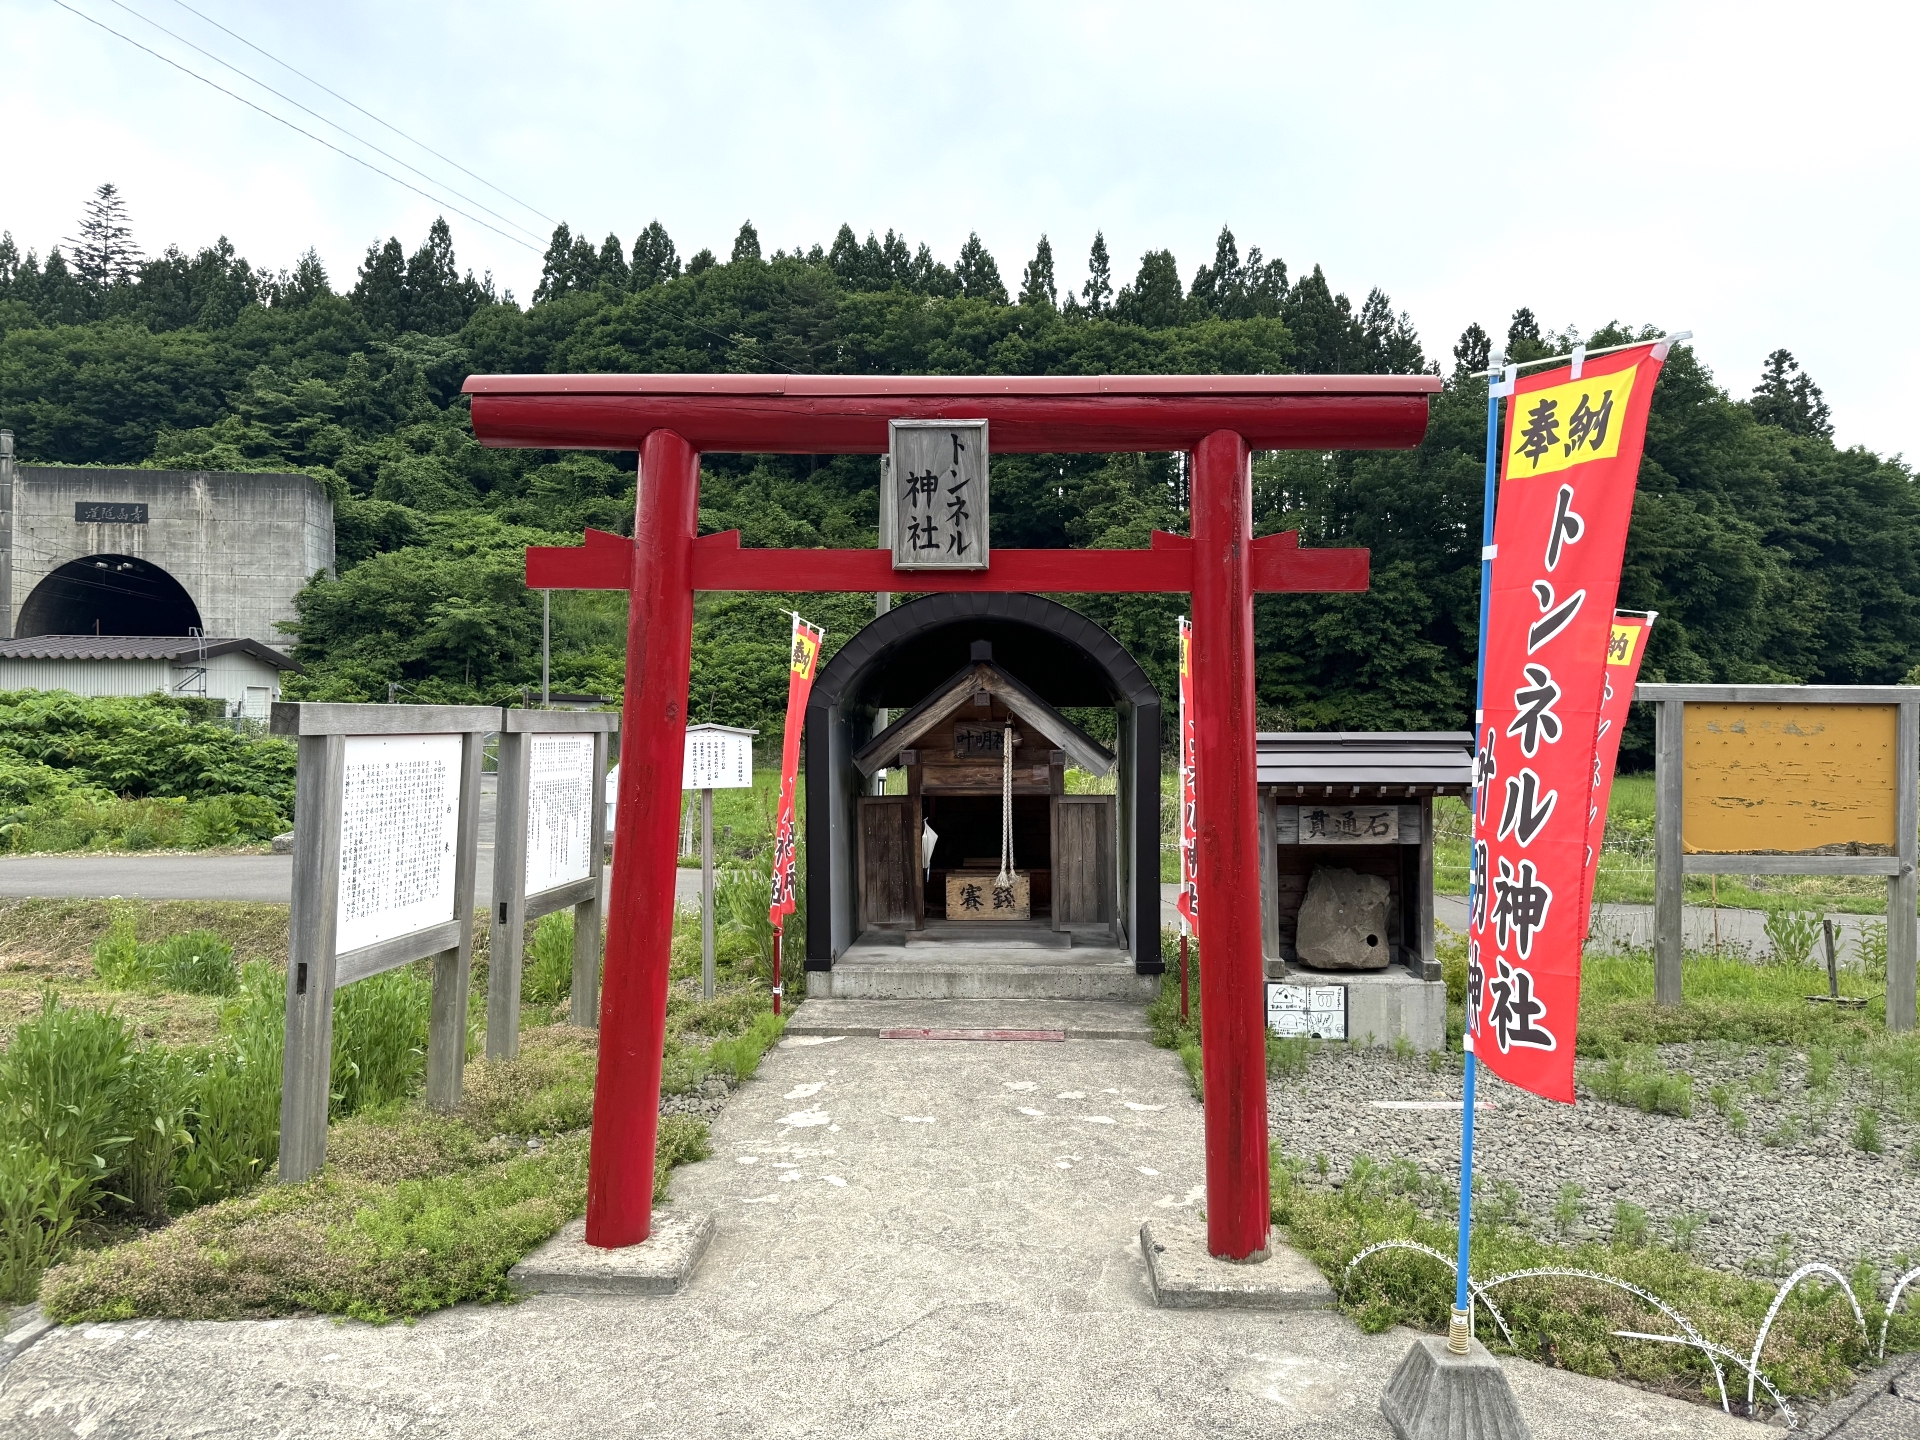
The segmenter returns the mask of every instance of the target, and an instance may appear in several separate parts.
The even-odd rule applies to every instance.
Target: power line
[[[354,133],[325,115],[259,80],[254,76],[153,20],[119,0],[108,0],[116,7],[287,103],[328,125],[360,144],[431,183],[440,183],[436,178]],[[448,192],[536,240],[541,238],[534,232],[467,195],[448,186]]]
[[[303,128],[132,38],[62,0],[52,0],[56,5],[221,93],[226,95],[365,168],[500,236],[537,254],[541,253],[538,246],[447,203],[442,199]]]
[[[437,151],[267,51],[181,0],[173,0],[182,8],[287,70],[427,152],[550,223],[554,223],[553,218]]]

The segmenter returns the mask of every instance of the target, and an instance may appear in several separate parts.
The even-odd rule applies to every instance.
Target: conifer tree
[[[565,222],[559,222],[552,234],[549,245],[543,257],[542,277],[533,295],[533,301],[537,304],[564,294],[570,285],[574,244],[570,226]]]
[[[961,294],[967,298],[980,299],[999,304],[1007,303],[1007,293],[994,259],[981,242],[976,232],[970,232],[968,239],[963,245],[953,272],[959,284]]]
[[[1081,292],[1088,314],[1096,316],[1106,313],[1113,294],[1110,260],[1103,233],[1097,231],[1090,251],[1089,264],[1089,277]]]
[[[1462,333],[1452,352],[1457,366],[1470,371],[1483,371],[1487,369],[1491,356],[1491,338],[1476,322],[1470,324]]]
[[[619,236],[610,232],[604,241],[597,259],[597,282],[600,288],[618,291],[629,289],[630,272]]]
[[[1057,307],[1057,296],[1053,255],[1048,237],[1043,233],[1039,241],[1035,256],[1025,269],[1019,301],[1023,305],[1033,305],[1053,309]]]
[[[1801,368],[1791,352],[1781,347],[1768,356],[1760,384],[1755,387],[1750,404],[1756,419],[1792,434],[1830,439],[1832,434],[1829,408],[1820,389]]]
[[[659,221],[655,219],[637,236],[633,246],[629,280],[632,289],[642,290],[678,277],[681,267],[674,244]]]
[[[750,220],[743,222],[734,242],[730,257],[730,263],[738,263],[743,261],[760,262],[762,258],[761,246],[757,231]]]
[[[86,286],[97,292],[135,278],[141,253],[133,240],[125,200],[110,181],[101,185],[85,206],[77,237],[68,237],[74,272]]]

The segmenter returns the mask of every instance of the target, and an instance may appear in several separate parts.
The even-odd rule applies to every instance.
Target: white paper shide
[[[345,741],[336,951],[343,954],[453,919],[460,774],[463,742],[460,735],[349,736]]]
[[[591,873],[593,767],[594,745],[593,735],[534,735],[530,740],[525,871],[525,892],[529,897],[585,877]]]

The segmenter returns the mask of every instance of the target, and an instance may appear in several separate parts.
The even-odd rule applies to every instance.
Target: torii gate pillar
[[[1192,593],[1209,1252],[1226,1259],[1259,1259],[1267,1252],[1270,1206],[1257,852],[1252,613],[1255,592],[1364,591],[1368,568],[1365,550],[1301,550],[1297,533],[1252,537],[1250,449],[1408,448],[1420,442],[1437,376],[1216,376],[948,378],[712,375],[472,376],[466,384],[476,438],[491,445],[641,450],[634,540],[589,531],[585,547],[528,551],[530,587],[628,589],[630,606],[623,746],[588,1192],[587,1242],[614,1249],[649,1236],[676,870],[675,855],[695,589],[871,592],[899,588],[887,553],[876,550],[740,550],[737,533],[696,538],[700,451],[883,454],[889,419],[988,418],[997,452],[1183,451],[1191,454],[1192,538],[1156,533],[1148,551],[995,551],[987,570],[924,575],[914,583],[924,590]]]

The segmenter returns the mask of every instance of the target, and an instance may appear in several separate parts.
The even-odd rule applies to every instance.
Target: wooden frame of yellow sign
[[[1912,1029],[1916,1021],[1916,956],[1920,943],[1920,686],[1779,686],[1640,684],[1634,699],[1656,704],[1655,940],[1656,1000],[1666,1007],[1680,1004],[1684,875],[1885,875],[1888,887],[1887,1025],[1890,1030]]]

